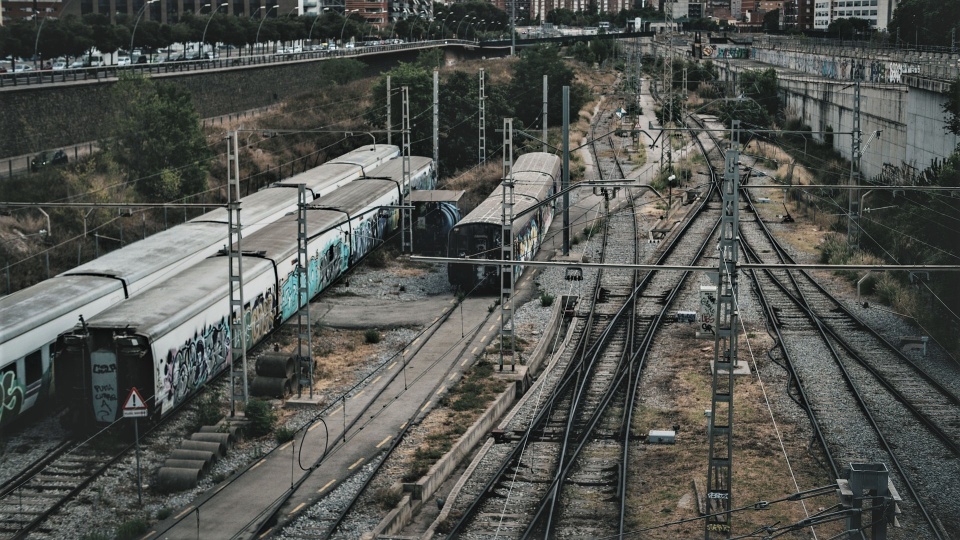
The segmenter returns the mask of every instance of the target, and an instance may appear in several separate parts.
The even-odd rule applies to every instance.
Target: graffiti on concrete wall
[[[751,53],[751,57],[761,62],[826,78],[840,80],[854,80],[859,70],[862,70],[862,78],[877,83],[902,83],[902,75],[920,72],[920,65],[890,60],[873,60],[868,63],[859,59],[841,56],[820,55],[795,51],[754,48]]]
[[[702,48],[703,56],[716,59],[747,59],[751,58],[751,49],[743,47],[724,47],[707,45]]]

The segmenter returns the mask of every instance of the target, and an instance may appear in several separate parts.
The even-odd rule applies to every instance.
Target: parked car
[[[52,64],[52,69],[56,71],[64,70],[67,69],[67,65],[66,61],[60,60],[58,60]]]
[[[131,58],[128,56],[118,56],[117,59],[117,66],[127,66],[131,64]]]
[[[76,69],[85,67],[85,63],[82,59],[78,59],[69,65],[69,69]]]
[[[68,163],[68,158],[66,154],[63,150],[58,150],[54,152],[43,152],[39,154],[31,160],[31,171],[36,172],[41,168],[50,165],[59,165]]]
[[[33,67],[28,64],[20,63],[18,63],[15,67],[13,71],[15,73],[23,73],[33,71]]]

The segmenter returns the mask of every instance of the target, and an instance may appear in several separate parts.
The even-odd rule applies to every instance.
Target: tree
[[[859,18],[839,18],[832,21],[828,27],[827,32],[830,37],[836,36],[842,39],[854,39],[859,35],[868,34],[871,30],[869,21]]]
[[[943,106],[943,110],[948,115],[945,129],[950,132],[956,135],[960,135],[960,76],[951,84],[948,94],[947,102]]]
[[[547,45],[524,49],[514,67],[513,77],[508,92],[513,108],[513,114],[528,125],[539,125],[538,118],[542,109],[542,82],[544,74],[548,76],[548,121],[550,125],[560,125],[562,117],[562,86],[570,86],[570,118],[576,119],[579,110],[586,102],[589,89],[575,82],[574,71],[566,65],[561,57],[559,48]]]
[[[169,83],[156,83],[137,74],[121,72],[119,80],[113,89],[115,109],[111,138],[102,144],[126,173],[129,181],[135,182],[136,190],[150,200],[167,201],[204,192],[206,188],[208,164],[211,154],[200,127],[199,117],[194,108],[190,95],[180,87]]]
[[[777,32],[780,28],[780,19],[781,9],[774,9],[764,14],[763,19],[763,28],[765,32]]]
[[[415,63],[400,63],[397,67],[382,75],[372,91],[372,102],[366,113],[366,117],[369,123],[375,126],[386,126],[386,76],[391,76],[391,112],[392,130],[397,131],[401,128],[402,110],[402,87],[408,87],[409,103],[409,113],[411,117],[411,138],[413,142],[411,152],[415,155],[432,155],[432,122],[429,113],[432,107],[432,72],[423,66]]]
[[[899,39],[899,44],[904,45],[909,44],[947,46],[951,45],[952,31],[960,31],[960,0],[902,0],[895,9],[887,29],[891,36]]]
[[[743,95],[754,100],[761,105],[769,116],[774,117],[777,115],[779,108],[779,90],[777,80],[777,74],[775,69],[771,68],[764,70],[748,70],[742,73],[739,82],[740,89]]]

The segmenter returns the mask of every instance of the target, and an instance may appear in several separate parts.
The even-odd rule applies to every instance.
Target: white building
[[[900,0],[816,0],[814,6],[814,30],[826,30],[832,21],[842,18],[859,18],[869,21],[871,27],[877,30],[886,30],[895,9]]]

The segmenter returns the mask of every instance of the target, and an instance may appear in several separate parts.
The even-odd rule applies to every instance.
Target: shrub
[[[92,532],[84,534],[81,538],[81,540],[110,540],[113,538],[109,534],[102,532],[96,531],[98,532]]]
[[[198,405],[196,421],[198,426],[213,425],[217,424],[223,417],[223,413],[220,402],[216,394],[208,389],[204,396],[198,401]]]
[[[551,307],[554,302],[556,296],[543,292],[540,297],[540,302],[542,307]]]
[[[284,426],[276,428],[274,432],[275,438],[277,443],[280,444],[287,442],[293,439],[296,432],[294,430]]]
[[[130,540],[141,537],[148,529],[148,524],[144,519],[137,518],[122,524],[118,527],[115,538],[118,540]]]
[[[173,513],[173,509],[168,507],[163,507],[157,511],[156,518],[158,521],[162,521],[170,517]]]
[[[377,330],[373,329],[368,329],[364,334],[364,339],[367,344],[376,344],[380,342],[381,338],[380,334]]]
[[[277,418],[276,414],[268,402],[258,399],[252,399],[247,404],[245,408],[245,415],[249,422],[249,428],[251,436],[256,437],[265,435],[271,432],[276,424]]]
[[[401,491],[395,489],[391,489],[386,487],[375,489],[373,496],[374,499],[381,510],[386,511],[394,509],[400,502],[403,496]]]

